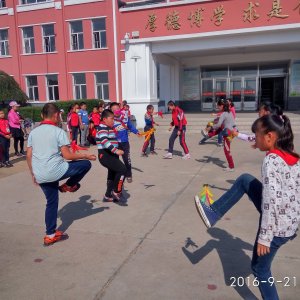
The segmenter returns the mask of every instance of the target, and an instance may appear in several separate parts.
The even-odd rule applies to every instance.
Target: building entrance
[[[285,99],[285,86],[286,78],[284,77],[271,77],[267,78],[260,78],[260,103],[266,102],[270,102],[275,104],[278,105],[284,109]]]

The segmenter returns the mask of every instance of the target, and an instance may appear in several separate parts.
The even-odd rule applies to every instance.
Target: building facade
[[[109,99],[115,101],[127,100],[133,113],[137,116],[138,125],[141,126],[146,105],[150,103],[163,110],[168,100],[177,100],[187,111],[205,111],[213,110],[218,99],[228,97],[234,100],[237,110],[256,110],[260,102],[268,100],[280,105],[287,110],[300,110],[300,0],[294,0],[220,0],[186,0],[182,1],[160,0],[133,1],[101,0],[74,0],[54,1],[32,0],[1,0],[0,17],[0,68],[15,77],[32,101],[41,101],[90,98]]]

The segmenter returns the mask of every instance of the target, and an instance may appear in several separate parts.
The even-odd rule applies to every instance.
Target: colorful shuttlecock
[[[200,193],[200,201],[204,204],[208,206],[210,206],[214,201],[212,197],[213,197],[213,195],[208,186],[208,184],[204,184],[202,189]]]

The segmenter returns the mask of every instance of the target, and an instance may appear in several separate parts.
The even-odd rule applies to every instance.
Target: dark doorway
[[[278,105],[284,109],[285,97],[285,77],[271,77],[269,78],[260,78],[261,82],[260,101],[260,103],[267,102],[267,101]]]

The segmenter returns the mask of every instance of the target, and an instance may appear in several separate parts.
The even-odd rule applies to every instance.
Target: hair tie
[[[283,117],[283,115],[279,115],[279,116],[282,121],[284,125],[285,121]]]

